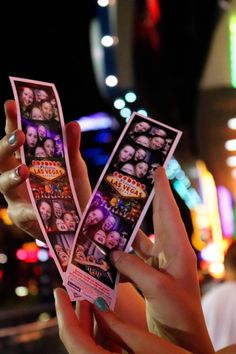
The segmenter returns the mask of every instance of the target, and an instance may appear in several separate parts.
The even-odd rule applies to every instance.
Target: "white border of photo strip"
[[[68,185],[72,193],[72,196],[70,200],[74,203],[76,209],[78,220],[79,222],[82,216],[74,186],[71,171],[68,154],[64,120],[61,104],[57,90],[54,84],[46,82],[15,77],[9,77],[11,84],[14,96],[16,102],[17,112],[17,121],[18,129],[22,129],[23,123],[22,125],[21,111],[18,92],[17,91],[16,83],[26,85],[35,86],[35,89],[40,89],[47,88],[52,91],[53,95],[56,100],[56,104],[58,109],[59,115],[59,121],[54,122],[54,126],[61,132],[62,136],[64,151],[64,155],[62,159],[65,167],[65,174],[69,178],[67,179]],[[43,223],[37,207],[35,198],[32,190],[30,182],[30,178],[26,179],[26,183],[30,198],[32,204],[39,224],[46,243],[58,269],[64,283],[65,274],[67,273],[63,269],[53,248],[47,232]],[[20,152],[22,163],[27,164],[24,148],[25,147],[21,145]],[[73,240],[76,233],[76,229],[74,232],[70,231],[70,236],[73,236]],[[59,234],[64,232],[58,231],[58,235]],[[65,233],[64,237],[69,234]],[[50,201],[54,200],[49,198]],[[78,221],[77,228],[79,223]]]
[[[97,297],[103,297],[111,309],[113,309],[115,304],[117,288],[117,285],[119,281],[119,275],[117,271],[115,282],[114,289],[108,286],[99,280],[88,274],[78,266],[72,264],[73,256],[77,242],[80,240],[80,232],[86,218],[92,202],[99,189],[99,187],[105,179],[107,171],[109,171],[109,167],[117,153],[122,143],[125,136],[129,134],[129,129],[136,118],[140,120],[141,119],[157,127],[169,130],[170,133],[176,134],[174,138],[171,146],[161,166],[165,167],[172,156],[181,137],[182,132],[170,126],[153,119],[134,112],[130,118],[119,138],[108,160],[90,198],[79,225],[77,231],[74,241],[68,267],[67,268],[65,280],[67,283],[67,288],[71,288],[70,294],[72,302],[80,297],[93,303]],[[134,238],[147,211],[154,196],[154,186],[152,181],[152,188],[140,215],[130,236],[128,242],[123,250],[123,251],[128,252],[132,244]]]

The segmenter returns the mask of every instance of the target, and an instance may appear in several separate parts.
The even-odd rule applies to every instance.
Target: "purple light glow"
[[[111,129],[118,129],[119,125],[115,118],[106,113],[102,112],[98,112],[87,116],[80,117],[77,121],[80,125],[81,129],[82,132],[106,129],[110,128]]]
[[[234,225],[233,204],[233,200],[231,194],[228,189],[223,186],[218,186],[217,189],[219,210],[221,223],[223,236],[229,238],[233,236],[234,230]]]

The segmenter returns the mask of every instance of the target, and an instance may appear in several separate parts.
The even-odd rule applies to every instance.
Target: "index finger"
[[[82,211],[84,210],[91,194],[91,189],[88,174],[87,168],[85,162],[82,157],[80,151],[80,141],[81,133],[79,124],[75,122],[69,122],[66,126],[66,130],[68,149],[70,164],[74,183],[79,202]]]
[[[75,353],[79,352],[88,353],[99,353],[99,350],[97,350],[97,346],[94,341],[80,326],[78,319],[72,306],[69,298],[66,292],[62,288],[58,288],[54,290],[55,301],[55,305],[58,323],[59,329],[59,334],[62,341],[66,348],[69,353]]]
[[[170,187],[170,184],[165,174],[164,168],[158,167],[155,176],[155,194],[153,202],[153,218],[154,232],[156,236],[155,244],[153,248],[153,256],[158,257],[159,267],[166,270],[171,274],[178,278],[188,277],[188,273],[195,270],[196,257],[187,234],[180,212]],[[192,264],[194,267],[186,267],[186,264]]]
[[[173,249],[175,244],[176,244],[181,246],[181,242],[185,242],[189,243],[187,233],[178,207],[170,187],[170,184],[166,176],[165,171],[163,167],[158,167],[155,173],[155,193],[153,201],[153,217],[154,231],[157,236],[158,234],[158,244],[161,237],[168,239],[168,243],[172,244]],[[174,243],[173,245],[172,240]]]
[[[93,313],[92,304],[89,302],[85,300],[81,300],[76,302],[76,308],[75,312],[79,321],[81,327],[85,332],[91,336],[93,336]]]
[[[16,104],[14,100],[7,100],[4,105],[4,108],[6,116],[5,130],[6,134],[9,134],[17,128],[17,119]]]

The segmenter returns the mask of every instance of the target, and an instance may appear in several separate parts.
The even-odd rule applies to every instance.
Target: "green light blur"
[[[229,36],[230,56],[230,70],[231,84],[233,88],[236,88],[236,14],[234,13],[230,15],[229,22]]]

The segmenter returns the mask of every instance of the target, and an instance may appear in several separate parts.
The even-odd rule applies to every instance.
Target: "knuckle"
[[[9,145],[7,140],[5,136],[4,138],[0,140],[0,162],[4,162],[5,159],[7,154],[11,151],[8,150],[12,150],[11,146]]]
[[[122,269],[126,269],[130,264],[132,260],[130,258],[132,257],[133,258],[135,257],[124,253],[119,257],[119,258],[116,263],[117,266]]]
[[[156,276],[155,278],[153,275],[152,279],[151,284],[152,282],[152,287],[154,294],[158,291],[159,291],[161,283],[160,279],[161,278]]]
[[[18,207],[14,202],[14,205],[11,204],[13,203],[9,203],[8,206],[8,213],[9,217],[14,224],[21,229],[23,229],[23,226],[25,222],[24,216],[20,215],[18,208]]]
[[[19,204],[17,208],[16,205],[14,209],[9,209],[11,210],[11,214],[12,216],[17,222],[20,226],[24,226],[25,224],[28,220],[28,211],[27,207]]]
[[[4,195],[6,195],[11,188],[15,186],[19,183],[19,181],[14,171],[8,171],[4,173],[0,176],[0,192]]]
[[[8,214],[13,223],[20,228],[22,228],[22,227],[25,222],[24,211],[22,210],[20,215],[18,207],[16,205],[12,206],[10,203],[8,206]]]
[[[14,222],[14,214],[10,207],[8,207],[7,212],[9,217],[12,222]]]
[[[120,334],[122,332],[123,326],[122,322],[115,316],[114,315],[114,314],[107,313],[106,317],[106,321],[108,324],[110,328],[112,328],[115,333]]]

